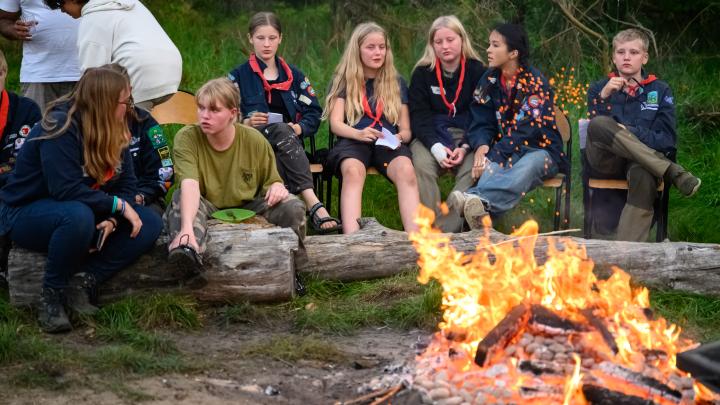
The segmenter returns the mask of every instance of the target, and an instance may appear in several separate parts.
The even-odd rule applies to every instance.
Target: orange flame
[[[442,318],[439,337],[452,337],[452,348],[465,353],[459,357],[466,363],[455,368],[468,370],[475,367],[473,361],[478,343],[518,304],[539,304],[575,321],[587,322],[581,311],[590,308],[598,318],[603,319],[619,348],[616,355],[607,346],[599,333],[584,333],[586,347],[593,347],[598,356],[635,371],[647,364],[646,355],[651,351],[664,354],[652,363],[663,375],[682,374],[675,366],[676,354],[692,345],[691,341],[680,339],[680,329],[661,318],[648,317],[649,295],[647,288],[632,288],[629,274],[615,267],[611,276],[604,280],[598,279],[593,272],[594,263],[587,257],[586,249],[569,239],[547,239],[547,258],[541,266],[535,259],[535,250],[538,239],[538,224],[531,220],[521,226],[507,239],[491,234],[489,220],[473,254],[460,253],[451,245],[449,236],[433,228],[434,213],[422,206],[417,220],[419,230],[409,236],[419,254],[420,273],[417,280],[424,284],[435,278],[442,286]],[[574,396],[573,403],[585,403],[580,389],[580,359],[575,356],[575,372],[565,380],[565,404]]]

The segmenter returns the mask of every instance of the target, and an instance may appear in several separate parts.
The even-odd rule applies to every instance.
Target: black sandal
[[[337,232],[342,229],[342,225],[340,220],[331,216],[323,218],[319,218],[317,211],[321,208],[325,208],[321,201],[312,206],[308,212],[308,216],[310,220],[310,224],[315,232],[321,234],[325,234]],[[329,222],[335,222],[336,226],[329,228],[322,228],[322,225]]]
[[[173,276],[182,281],[191,288],[201,288],[208,281],[202,282],[204,278],[202,275],[203,269],[200,257],[193,247],[189,243],[189,235],[182,235],[180,239],[180,244],[169,252],[168,256],[168,260],[172,268]],[[186,238],[186,243],[182,243],[183,238]]]

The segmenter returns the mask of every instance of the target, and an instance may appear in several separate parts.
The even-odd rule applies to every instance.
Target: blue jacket
[[[129,147],[134,166],[134,172],[137,178],[137,193],[144,195],[145,206],[163,200],[168,190],[172,186],[174,179],[174,169],[170,149],[161,127],[146,110],[136,107],[135,112],[138,120],[132,120],[129,124],[131,139]]]
[[[562,138],[557,129],[554,115],[553,92],[544,76],[536,68],[530,67],[519,73],[516,81],[517,85],[512,89],[509,96],[501,87],[501,71],[495,67],[487,70],[478,83],[473,95],[474,100],[470,107],[471,117],[467,138],[472,149],[476,150],[479,146],[487,145],[491,148],[487,155],[488,159],[499,164],[506,164],[511,157],[513,162],[519,160],[529,149],[546,149],[562,172],[568,173],[569,167],[563,148]]]
[[[610,79],[608,78],[593,83],[588,90],[588,111],[591,118],[598,115],[610,116],[618,122],[626,126],[638,139],[651,148],[664,153],[675,151],[677,141],[675,110],[673,97],[670,87],[666,82],[656,79],[651,75],[644,80],[637,90],[635,96],[631,96],[623,91],[614,92],[607,100],[600,98],[600,92]]]
[[[313,136],[317,131],[321,122],[322,108],[319,103],[314,89],[308,78],[298,69],[292,65],[289,65],[293,76],[293,81],[289,91],[282,92],[284,104],[290,116],[294,118],[294,122],[302,126],[302,137]],[[227,77],[240,88],[240,107],[242,115],[245,119],[255,112],[268,112],[269,108],[265,91],[260,77],[251,69],[250,64],[246,62],[232,70]],[[276,56],[276,61],[279,72],[278,80],[283,81],[288,78]],[[261,70],[266,69],[266,64],[258,57],[258,63]]]
[[[34,139],[46,134],[41,125],[36,125],[31,131],[18,156],[15,168],[4,187],[0,191],[0,200],[9,206],[22,206],[41,199],[50,198],[60,201],[79,201],[90,207],[98,217],[108,216],[113,209],[114,195],[133,203],[137,182],[134,173],[131,156],[127,148],[123,153],[121,167],[112,179],[98,189],[94,189],[95,180],[85,174],[81,125],[75,116],[71,125],[64,133],[55,138],[38,140]],[[48,113],[59,123],[65,122],[69,105],[62,105]]]
[[[10,173],[13,169],[19,152],[32,127],[42,118],[40,109],[34,101],[28,98],[22,97],[7,91],[9,105],[5,128],[0,135],[0,188],[5,184]],[[4,102],[0,94],[0,103]]]

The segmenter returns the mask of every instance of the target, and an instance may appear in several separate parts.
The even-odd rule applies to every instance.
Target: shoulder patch
[[[161,127],[159,125],[155,125],[148,130],[147,135],[149,138],[154,149],[158,149],[162,147],[167,146],[167,142]]]
[[[647,103],[652,104],[657,104],[658,102],[658,92],[656,91],[652,91],[647,94]]]
[[[674,101],[672,96],[666,96],[665,95],[664,100],[666,103],[671,105],[674,104]]]
[[[27,137],[31,130],[31,127],[28,125],[24,125],[20,128],[19,133],[22,137]]]

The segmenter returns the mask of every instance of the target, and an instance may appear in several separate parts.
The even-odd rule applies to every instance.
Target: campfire
[[[535,243],[539,236],[537,223],[529,220],[515,232],[510,240],[492,243],[489,230],[482,236],[473,255],[459,253],[451,246],[449,237],[432,228],[433,214],[425,209],[419,217],[420,231],[410,236],[419,254],[420,273],[419,282],[426,283],[435,278],[443,287],[443,320],[427,349],[417,357],[413,387],[422,393],[424,402],[483,404],[681,404],[704,403],[717,400],[711,392],[676,367],[676,354],[697,345],[680,337],[680,329],[651,312],[648,289],[633,287],[629,276],[617,267],[609,279],[599,280],[593,273],[593,263],[583,247],[568,240],[550,241],[545,263],[538,263],[534,255]],[[491,229],[487,218],[486,229]]]

